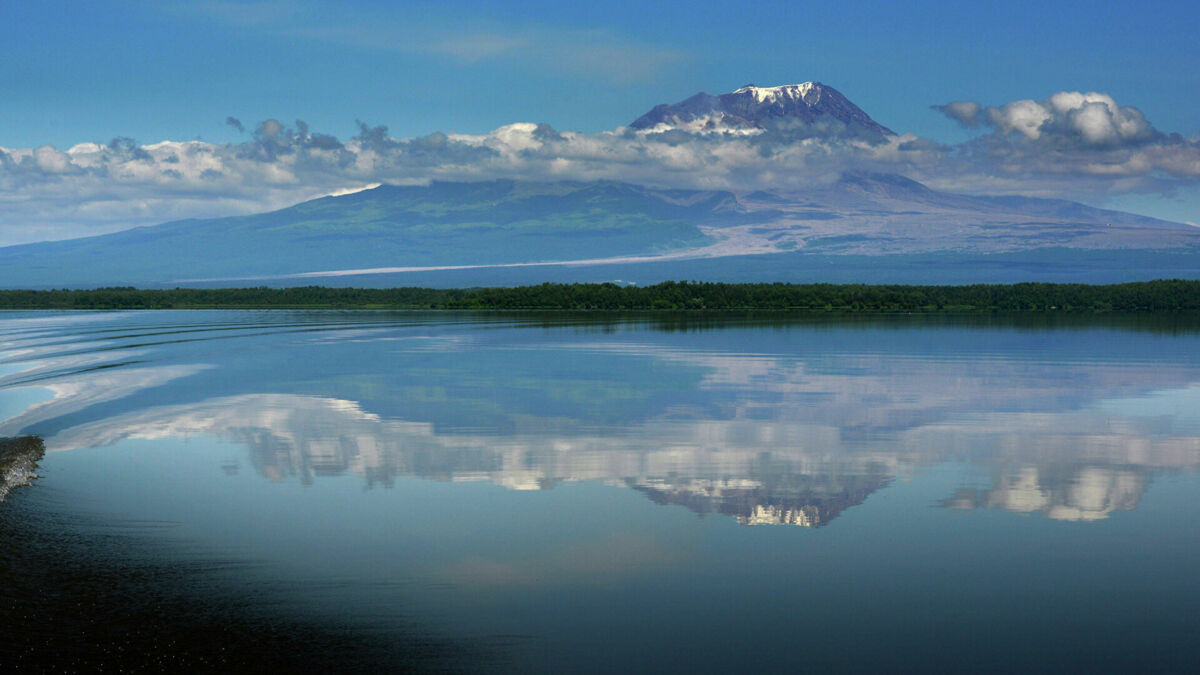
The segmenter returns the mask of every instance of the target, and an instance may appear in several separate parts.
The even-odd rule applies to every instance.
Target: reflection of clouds
[[[307,319],[286,313],[266,321],[236,313],[123,327],[116,348],[126,336],[139,338],[129,349],[59,345],[60,337],[81,329],[70,326],[26,341],[21,347],[41,349],[34,376],[27,371],[6,380],[11,388],[36,384],[54,396],[0,424],[0,434],[44,428],[49,451],[109,445],[128,438],[155,439],[201,435],[220,437],[247,447],[254,471],[270,479],[312,481],[324,475],[358,475],[370,486],[388,486],[400,475],[451,481],[487,481],[516,490],[548,489],[561,482],[594,481],[636,489],[654,502],[737,518],[742,523],[822,524],[920,467],[944,460],[982,465],[993,477],[990,489],[961,492],[945,502],[1086,520],[1135,504],[1155,471],[1200,468],[1200,415],[1194,406],[1200,369],[1184,360],[1128,363],[1016,352],[1008,341],[955,357],[942,356],[955,341],[916,353],[888,343],[893,335],[841,344],[825,338],[779,352],[776,340],[710,349],[665,343],[663,336],[608,335],[592,328],[585,339],[526,340],[480,333],[480,323],[513,321],[440,314],[437,327],[460,325],[466,330],[427,334],[395,330],[432,325],[422,314],[381,327],[354,315]],[[390,342],[371,354],[415,354],[396,380],[352,370],[313,386],[324,392],[342,386],[343,397],[242,393],[183,404],[146,407],[144,395],[112,406],[99,406],[212,368],[201,364],[142,366],[132,359],[165,360],[162,343],[146,343],[143,336],[202,330],[220,337],[295,325],[335,325],[338,331],[306,332],[300,344],[308,350],[339,342]],[[405,420],[373,414],[349,397],[403,406]],[[188,380],[163,388],[173,401],[188,400],[195,391]],[[896,331],[898,344],[919,332]]]
[[[675,475],[720,477],[730,473],[745,475],[745,467],[761,460],[764,451],[786,458],[797,471],[820,471],[835,463],[882,464],[894,471],[900,470],[897,459],[863,452],[849,458],[838,453],[838,430],[832,427],[733,420],[662,420],[611,435],[563,434],[551,425],[550,433],[538,431],[536,420],[524,421],[521,432],[508,436],[463,433],[437,434],[432,424],[385,419],[365,411],[355,402],[329,398],[276,394],[258,394],[211,399],[199,404],[149,408],[67,428],[49,439],[50,452],[108,445],[127,438],[156,439],[206,433],[248,444],[259,463],[279,476],[354,473],[370,477],[415,475],[452,480],[487,480],[516,489],[536,489],[564,481],[623,481]]]
[[[437,434],[432,424],[384,419],[366,412],[353,402],[317,397],[267,394],[217,398],[199,404],[146,409],[65,429],[47,441],[51,451],[108,445],[127,438],[150,439],[206,434],[245,444],[255,470],[272,481],[296,477],[307,483],[322,475],[361,474],[369,485],[390,485],[396,476],[411,475],[441,480],[466,481],[484,480],[516,490],[548,489],[561,482],[593,481],[636,488],[658,503],[682,505],[699,513],[724,513],[747,524],[768,522],[766,514],[775,512],[775,522],[811,525],[824,523],[848,506],[856,505],[894,476],[908,473],[909,458],[870,451],[844,453],[835,427],[745,420],[658,420],[617,433],[563,435],[551,420],[550,429],[538,431],[536,419],[523,422],[521,432],[513,435]]]
[[[990,489],[962,488],[942,503],[953,508],[997,508],[1022,513],[1041,513],[1058,520],[1085,521],[1102,519],[1115,510],[1130,510],[1137,505],[1154,472],[1173,469],[1195,469],[1200,466],[1200,436],[1172,435],[1169,419],[1140,417],[1118,418],[1075,412],[1067,413],[1006,413],[978,414],[906,433],[901,443],[909,448],[940,442],[950,455],[991,466],[993,472]]]
[[[0,423],[0,435],[13,435],[32,424],[81,410],[98,403],[119,399],[134,393],[203,371],[211,366],[195,364],[184,365],[118,369],[88,373],[41,382],[38,386],[51,391],[53,398],[33,405],[20,414]]]
[[[996,478],[990,490],[961,490],[944,503],[949,506],[998,508],[1071,520],[1091,520],[1135,506],[1153,471],[1200,467],[1200,437],[1165,434],[1162,420],[1151,418],[1106,418],[1081,412],[959,414],[891,434],[862,436],[832,423],[741,419],[653,419],[639,426],[604,432],[566,431],[554,420],[523,419],[513,435],[438,433],[432,424],[381,418],[346,400],[279,394],[258,394],[211,399],[199,404],[149,408],[68,428],[47,440],[50,451],[108,445],[127,438],[151,439],[206,434],[245,444],[257,471],[273,481],[297,477],[306,482],[323,475],[361,475],[372,485],[390,485],[397,475],[459,481],[485,480],[513,489],[547,489],[561,482],[596,481],[635,488],[656,502],[732,516],[744,524],[781,523],[819,526],[916,467],[940,461],[966,461],[991,467]]]
[[[941,447],[945,459],[972,459],[977,462],[1000,459],[1007,462],[1045,464],[1052,462],[1073,462],[1090,465],[1121,467],[1127,466],[1145,470],[1200,467],[1200,437],[1174,433],[1166,421],[1154,418],[1124,418],[1102,417],[1081,412],[1048,413],[982,413],[961,416],[955,419],[904,432],[897,440],[897,446],[913,449],[931,446]]]
[[[1006,410],[1056,410],[1081,407],[1090,401],[1142,396],[1149,392],[1182,391],[1200,378],[1200,369],[1173,363],[1136,363],[1073,361],[1036,361],[990,354],[975,358],[878,353],[817,354],[801,357],[688,350],[649,344],[615,342],[580,345],[568,343],[555,347],[612,353],[615,357],[642,356],[703,370],[700,389],[733,397],[734,417],[799,421],[884,432],[916,428],[979,411]]]
[[[952,508],[998,508],[1020,513],[1040,512],[1053,519],[1071,521],[1088,521],[1105,519],[1112,510],[1130,510],[1136,507],[1149,482],[1145,475],[1132,471],[1090,466],[1069,470],[1063,475],[1055,476],[1052,470],[1027,465],[1012,473],[997,477],[989,490],[962,488],[942,504]]]

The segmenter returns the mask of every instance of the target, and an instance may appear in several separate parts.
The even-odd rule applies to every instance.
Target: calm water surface
[[[848,317],[193,311],[131,313],[0,313],[0,437],[37,434],[47,447],[33,486],[13,490],[0,506],[0,662],[37,666],[288,665],[341,669],[416,668],[457,671],[1060,670],[1189,671],[1200,663],[1200,324],[1178,318],[1112,319]]]

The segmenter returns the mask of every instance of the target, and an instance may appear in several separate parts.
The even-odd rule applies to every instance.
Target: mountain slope
[[[855,255],[905,255],[943,253],[966,255],[991,255],[1050,248],[1084,251],[1117,250],[1200,250],[1200,228],[1127,213],[1094,208],[1068,201],[1019,197],[985,197],[939,192],[903,176],[853,171],[842,175],[833,185],[817,189],[799,190],[784,195],[759,192],[739,197],[749,216],[770,211],[774,217],[752,225],[733,225],[718,234],[742,242],[742,250],[764,252],[792,250],[818,254]]]
[[[672,278],[739,280],[875,280],[880,270],[911,259],[921,268],[918,277],[887,277],[889,281],[938,282],[1015,280],[973,272],[975,265],[1030,259],[1021,279],[1071,280],[1072,265],[1104,269],[1135,260],[1147,271],[1111,277],[1088,275],[1089,280],[1155,278],[1171,268],[1171,276],[1200,276],[1200,264],[1200,228],[1065,201],[1017,197],[982,197],[941,192],[899,175],[849,172],[832,184],[784,193],[761,191],[739,194],[717,191],[659,190],[612,182],[527,183],[504,181],[380,187],[345,196],[318,199],[278,211],[250,216],[174,222],[91,238],[0,248],[0,287],[79,287],[103,285],[162,285],[202,279],[241,283],[264,277],[280,277],[279,283],[323,283],[342,275],[372,285],[410,285],[418,282],[410,268],[479,267],[479,273],[442,277],[447,285],[623,278],[651,282]],[[552,265],[537,273],[501,271],[496,265],[542,264],[590,260],[588,267]],[[380,267],[398,274],[379,276]]]
[[[434,183],[429,186],[382,186],[350,195],[322,198],[265,214],[205,220],[184,220],[81,239],[0,248],[0,283],[4,286],[113,283],[130,284],[161,283],[192,278],[267,276],[349,267],[497,264],[660,253],[703,245],[711,241],[697,226],[721,218],[738,220],[736,201],[730,193],[706,191],[655,191],[618,183],[525,183],[496,181],[479,183]]]

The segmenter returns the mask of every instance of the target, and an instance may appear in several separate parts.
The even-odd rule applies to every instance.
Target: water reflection
[[[235,442],[247,455],[222,459],[221,472],[235,476],[244,461],[266,480],[311,483],[323,476],[359,475],[368,488],[392,486],[400,475],[447,481],[487,481],[516,490],[546,490],[566,482],[598,482],[637,490],[655,503],[734,518],[743,525],[823,526],[892,483],[941,462],[972,466],[971,482],[935,499],[944,507],[1001,509],[1062,520],[1091,521],[1136,507],[1157,473],[1200,468],[1200,357],[1177,331],[1134,333],[1076,325],[1064,330],[917,324],[774,322],[768,326],[706,322],[685,330],[648,323],[595,324],[562,318],[472,320],[471,315],[276,314],[265,323],[239,313],[214,313],[207,321],[182,313],[127,327],[107,316],[88,332],[76,317],[10,338],[8,362],[22,368],[0,378],[0,387],[45,389],[49,397],[0,423],[0,434],[43,433],[50,452],[107,446],[129,439],[157,440],[202,435]]]
[[[1136,507],[1149,482],[1146,474],[1134,471],[1088,466],[1081,467],[1023,466],[996,476],[991,487],[985,489],[963,488],[942,503],[946,506],[959,509],[982,508],[998,508],[1021,513],[1040,512],[1055,520],[1086,521],[1104,519],[1112,510],[1130,510]]]
[[[102,446],[133,438],[149,440],[209,434],[245,446],[250,467],[272,482],[296,479],[307,484],[322,476],[359,475],[368,487],[390,487],[399,475],[450,481],[486,480],[516,490],[550,489],[562,482],[597,481],[636,489],[658,504],[677,504],[700,514],[725,514],[747,525],[778,523],[806,526],[823,525],[898,478],[940,461],[967,461],[989,472],[991,486],[963,487],[940,503],[953,508],[1000,508],[1022,513],[1038,512],[1061,520],[1096,520],[1115,510],[1134,508],[1155,472],[1200,467],[1200,436],[1164,435],[1164,420],[1102,416],[1079,412],[1024,414],[955,414],[943,402],[917,410],[940,421],[912,424],[891,433],[859,433],[851,426],[773,420],[668,418],[588,435],[562,420],[523,419],[514,434],[440,432],[433,423],[382,418],[352,401],[310,396],[266,394],[214,398],[198,404],[154,407],[67,428],[47,440],[55,451]],[[825,416],[836,421],[839,398],[828,401]],[[821,417],[821,411],[806,410],[790,417]],[[905,418],[911,418],[912,400],[905,398]],[[897,412],[877,412],[882,419],[895,420]],[[787,412],[775,409],[774,419]]]
[[[389,672],[419,666],[483,671],[687,670],[700,672],[896,670],[898,664],[923,663],[931,670],[1195,670],[1196,561],[1200,548],[1193,527],[1200,463],[1200,357],[1194,327],[1172,319],[1055,323],[994,317],[769,318],[650,316],[276,312],[151,312],[28,317],[0,325],[0,436],[38,435],[46,441],[38,481],[0,503],[0,569],[12,582],[0,595],[0,624],[37,626],[0,653],[45,654],[49,662],[114,665],[113,645],[160,667],[163,648],[252,666],[284,656],[283,667]],[[795,635],[818,636],[794,650]]]

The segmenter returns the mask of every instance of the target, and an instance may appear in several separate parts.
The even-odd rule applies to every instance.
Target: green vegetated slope
[[[551,284],[505,288],[457,289],[400,288],[341,288],[317,287],[211,289],[181,288],[166,290],[123,288],[105,288],[90,290],[0,290],[0,308],[14,309],[321,308],[472,309],[497,310],[537,309],[560,310],[791,310],[882,312],[1039,311],[1135,312],[1148,311],[1200,311],[1200,280],[1164,280],[1108,285],[1025,283],[1006,285],[928,286],[836,284],[737,284],[690,282],[668,282],[646,287],[599,284]]]
[[[697,226],[723,215],[736,217],[736,202],[729,193],[698,191],[656,191],[613,182],[577,183],[516,183],[510,180],[475,183],[435,183],[430,186],[383,186],[349,195],[318,199],[270,213],[206,220],[184,220],[89,238],[0,249],[1,284],[10,287],[46,285],[65,286],[104,283],[150,284],[182,279],[272,275],[349,268],[514,263],[649,254],[702,245],[708,240]]]

